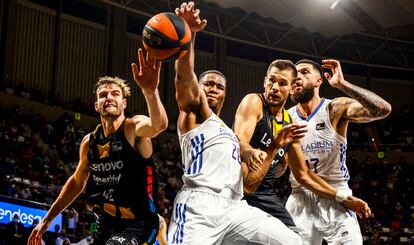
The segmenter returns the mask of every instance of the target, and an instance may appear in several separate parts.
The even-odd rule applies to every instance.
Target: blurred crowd
[[[369,219],[359,219],[366,244],[398,244],[404,236],[408,240],[414,236],[414,207],[413,192],[414,164],[404,157],[404,152],[413,152],[413,131],[409,120],[412,109],[407,107],[383,120],[375,123],[358,125],[351,124],[348,137],[349,150],[347,162],[351,174],[350,187],[354,190],[354,195],[362,198],[370,204],[373,212]],[[22,114],[18,105],[4,108],[0,107],[0,195],[17,200],[27,200],[51,205],[55,200],[67,178],[71,175],[77,166],[79,145],[83,137],[93,129],[75,126],[72,116],[67,114],[52,122],[48,121],[41,114]],[[181,154],[174,122],[170,122],[169,128],[154,140],[154,158],[159,174],[159,214],[163,216],[168,224],[172,211],[173,201],[182,184],[181,178],[182,172]],[[64,213],[64,221],[62,227],[54,227],[55,232],[48,232],[44,238],[45,244],[67,244],[84,241],[87,245],[91,238],[91,229],[96,219],[93,209],[88,206],[84,196],[80,196]],[[399,162],[388,162],[369,159],[359,163],[352,154],[352,150],[377,151],[391,151],[402,152]],[[290,189],[287,171],[278,181],[279,187],[277,191],[285,201],[290,193]],[[38,92],[15,88],[13,92],[4,90],[3,91],[32,99],[39,98],[44,103],[44,96],[40,96]],[[20,229],[19,240],[23,245],[32,228]],[[0,235],[0,244],[13,244],[6,241],[17,237],[7,238]],[[17,227],[16,223],[9,226]]]

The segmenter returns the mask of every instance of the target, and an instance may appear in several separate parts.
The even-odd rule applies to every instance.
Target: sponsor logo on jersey
[[[326,140],[324,141],[320,141],[314,142],[304,145],[301,146],[303,152],[317,151],[326,150],[332,150],[333,148],[333,142],[330,140]]]
[[[325,123],[318,123],[320,124],[316,124],[316,130],[322,130],[326,128]]]
[[[227,136],[228,136],[235,142],[239,142],[238,138],[235,135],[232,131],[229,132],[224,126],[224,124],[222,128],[221,126],[219,129],[220,135]]]
[[[102,158],[109,157],[110,143],[112,142],[107,142],[107,143],[103,145],[97,144],[98,149],[100,158]]]
[[[123,168],[123,162],[121,161],[113,161],[111,162],[101,163],[97,163],[91,164],[91,168],[93,171],[100,172],[106,172],[110,171],[119,170]]]
[[[97,185],[108,185],[119,184],[120,180],[122,175],[120,174],[118,175],[110,175],[106,177],[99,177],[95,175],[93,175],[93,179],[94,181]]]
[[[115,241],[121,244],[122,244],[127,241],[127,239],[123,237],[118,236],[114,236],[110,238],[110,240]]]
[[[116,142],[112,142],[111,147],[113,151],[121,151],[122,149],[122,142],[120,141],[114,141]]]
[[[269,137],[266,141],[267,133],[264,133],[264,134],[261,140],[260,141],[261,143],[267,147],[269,147],[269,146],[271,143],[272,139],[270,138]]]

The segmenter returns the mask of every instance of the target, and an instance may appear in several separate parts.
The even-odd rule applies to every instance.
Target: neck
[[[105,118],[101,116],[101,120],[105,137],[107,137],[110,135],[111,135],[117,131],[121,125],[125,117],[122,113],[121,115],[114,119],[111,119]]]
[[[298,104],[298,107],[301,114],[305,114],[306,115],[301,115],[306,117],[308,116],[317,108],[320,103],[322,99],[317,95],[315,95],[311,100],[307,102],[301,103]]]

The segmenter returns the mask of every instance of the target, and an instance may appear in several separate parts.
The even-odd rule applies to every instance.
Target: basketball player
[[[322,68],[312,60],[301,60],[295,64],[299,75],[296,82],[292,87],[292,99],[299,104],[288,110],[294,121],[307,123],[309,130],[301,141],[301,145],[307,165],[311,170],[337,189],[336,201],[315,195],[304,188],[295,176],[290,176],[292,188],[292,193],[286,204],[288,210],[300,231],[304,244],[321,244],[323,238],[330,244],[362,244],[362,238],[357,218],[353,212],[347,210],[339,203],[353,194],[347,183],[350,177],[346,164],[346,135],[348,122],[368,122],[386,117],[391,111],[391,105],[372,92],[354,85],[345,80],[339,62],[335,60],[322,60],[323,67],[331,70],[333,74],[328,83],[351,97],[341,97],[330,100],[320,97],[319,90],[323,80]]]
[[[143,52],[140,48],[138,52],[140,71],[135,63],[131,65],[135,81],[142,91],[148,105],[149,117],[138,115],[127,119],[124,114],[127,103],[126,99],[130,94],[130,90],[125,81],[117,77],[101,77],[93,88],[96,95],[95,110],[100,114],[101,122],[93,132],[85,136],[80,147],[80,159],[76,170],[63,187],[60,194],[43,220],[33,231],[29,237],[28,244],[40,244],[42,235],[55,217],[74,201],[88,183],[87,193],[90,202],[102,208],[102,214],[99,220],[97,236],[93,244],[121,245],[126,244],[153,244],[157,235],[159,220],[156,209],[158,187],[154,164],[152,158],[153,149],[150,139],[166,129],[168,121],[164,107],[161,103],[157,87],[159,82],[160,62],[149,56],[144,60]]]
[[[184,166],[183,170],[184,174],[182,178],[184,183],[174,202],[174,209],[168,232],[168,244],[175,244],[290,244],[301,244],[300,236],[288,228],[280,221],[241,200],[243,184],[238,140],[233,132],[219,117],[225,97],[227,82],[223,74],[216,70],[204,72],[198,80],[194,72],[194,40],[196,33],[204,29],[207,20],[201,20],[199,16],[199,10],[194,8],[194,2],[189,2],[176,9],[176,14],[184,18],[189,25],[192,32],[192,43],[188,53],[176,62],[176,96],[180,112],[177,125]]]
[[[250,171],[247,166],[243,164],[245,200],[251,205],[257,207],[279,219],[288,227],[296,231],[295,224],[281,201],[277,196],[275,190],[277,188],[275,179],[284,172],[286,164],[281,163],[285,155],[292,173],[302,185],[318,195],[334,200],[338,190],[329,185],[314,173],[306,166],[300,146],[300,142],[297,138],[291,144],[279,149],[274,144],[274,136],[282,127],[293,124],[292,119],[284,108],[285,103],[291,91],[291,86],[296,80],[297,72],[294,64],[288,60],[275,60],[269,65],[264,82],[264,93],[254,93],[246,95],[238,107],[235,118],[234,131],[240,141],[242,159],[248,163],[255,160],[257,155],[259,161],[264,162],[257,171]],[[359,198],[350,197],[343,201],[344,205],[359,212],[369,212],[368,205]],[[303,136],[306,130],[302,130],[298,136]]]

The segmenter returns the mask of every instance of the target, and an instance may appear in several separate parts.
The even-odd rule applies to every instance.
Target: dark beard
[[[314,89],[312,88],[303,88],[303,90],[299,93],[298,93],[291,95],[291,100],[295,103],[304,103],[308,102],[313,98],[314,94]]]

